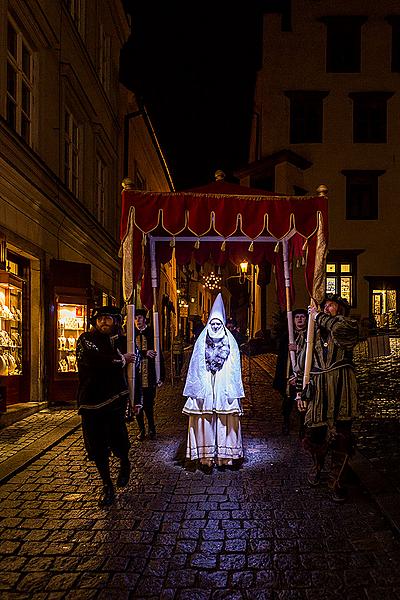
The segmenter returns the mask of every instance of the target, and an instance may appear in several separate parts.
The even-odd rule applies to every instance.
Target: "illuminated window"
[[[346,299],[350,305],[354,305],[354,271],[353,262],[338,260],[334,262],[332,261],[327,262],[326,269],[327,276],[326,277],[326,293],[337,294]]]
[[[33,84],[33,54],[26,41],[14,22],[9,20],[7,26],[7,88],[6,111],[6,119],[9,125],[29,144],[31,144],[32,130]]]

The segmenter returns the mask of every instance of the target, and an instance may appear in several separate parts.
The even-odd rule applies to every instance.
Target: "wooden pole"
[[[155,248],[155,241],[150,235],[150,250],[151,272],[151,276],[153,296],[153,318],[154,340],[154,344],[156,352],[155,363],[155,367],[157,384],[160,383],[160,347],[159,324],[159,316],[157,302],[157,270]]]
[[[290,295],[290,275],[288,253],[288,242],[285,237],[282,241],[283,254],[284,276],[285,281],[286,303],[287,317],[288,329],[289,345],[294,343],[294,335],[293,322],[291,302]],[[291,350],[289,351],[293,371],[296,363],[295,351]]]
[[[127,351],[131,353],[135,353],[136,346],[135,339],[135,292],[133,292],[133,304],[127,304]],[[135,377],[136,373],[135,364],[131,363],[127,367],[127,375],[129,390],[129,394],[130,404],[133,412],[134,408],[135,390]]]

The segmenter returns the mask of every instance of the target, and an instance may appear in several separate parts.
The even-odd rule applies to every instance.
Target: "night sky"
[[[224,170],[228,180],[234,181],[233,171],[247,163],[256,70],[260,68],[262,39],[262,11],[257,2],[236,2],[220,0],[198,2],[180,1],[141,2],[126,0],[125,4],[132,17],[132,34],[121,56],[121,81],[145,103],[167,160],[177,190],[204,185],[214,180],[214,172],[218,169]]]

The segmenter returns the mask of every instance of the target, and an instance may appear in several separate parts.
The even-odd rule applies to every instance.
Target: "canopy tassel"
[[[227,251],[226,250],[226,240],[224,240],[221,245],[220,251],[221,250],[223,252]]]
[[[254,242],[253,240],[250,244],[249,249],[248,247],[248,252],[253,252],[254,250]]]
[[[194,245],[195,250],[196,249],[199,249],[200,245],[200,239],[197,239]]]
[[[279,253],[279,246],[280,242],[278,241],[275,246],[274,248],[274,252],[277,253]]]
[[[174,248],[175,246],[175,236],[173,236],[172,239],[171,239],[169,244],[171,248]]]
[[[147,244],[147,237],[145,233],[143,233],[142,236],[142,245],[144,248]]]

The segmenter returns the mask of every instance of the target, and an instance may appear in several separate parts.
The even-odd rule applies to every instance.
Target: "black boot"
[[[100,507],[104,507],[109,506],[113,503],[115,496],[114,489],[112,484],[111,482],[107,484],[104,484],[102,493],[100,496],[99,501],[98,503]]]
[[[129,481],[130,475],[130,463],[128,458],[121,460],[121,462],[119,474],[117,480],[117,487],[126,487]]]

